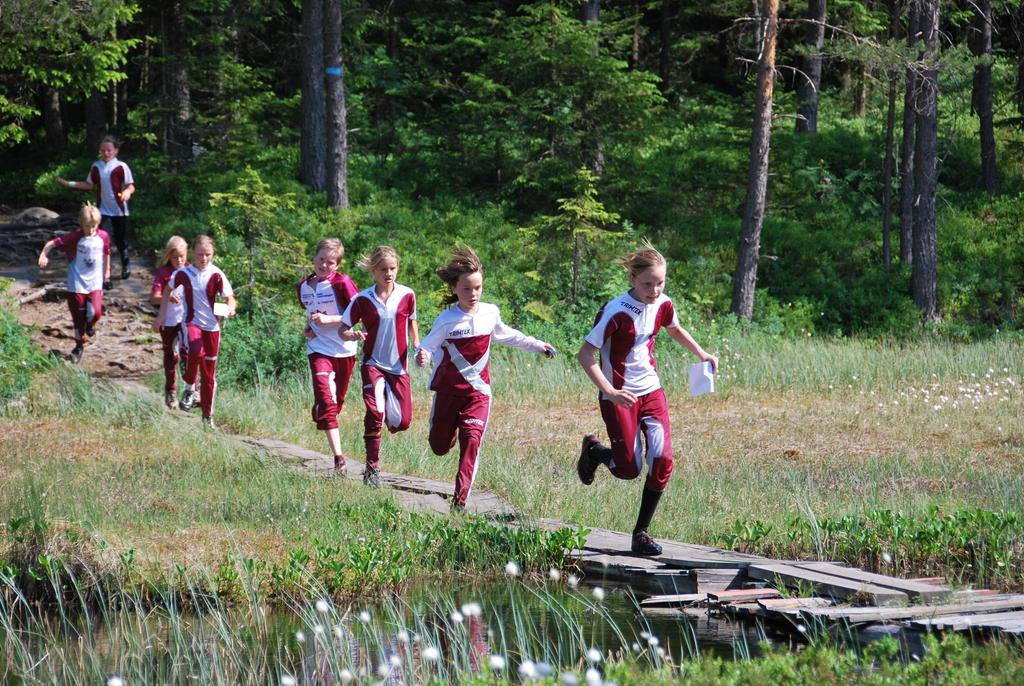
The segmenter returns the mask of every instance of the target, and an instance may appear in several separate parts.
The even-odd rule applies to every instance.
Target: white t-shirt
[[[67,283],[68,292],[77,293],[88,293],[102,289],[105,266],[105,256],[110,254],[110,239],[106,231],[99,229],[92,236],[86,236],[83,230],[79,228],[55,239],[53,245],[63,251],[69,260]]]
[[[353,356],[357,353],[358,345],[356,341],[347,341],[339,337],[337,325],[318,325],[309,321],[309,316],[318,312],[322,314],[334,316],[342,315],[359,290],[347,275],[334,272],[322,281],[312,274],[297,284],[297,294],[299,302],[307,311],[307,321],[315,336],[307,340],[307,354],[320,354],[330,357],[340,358]]]

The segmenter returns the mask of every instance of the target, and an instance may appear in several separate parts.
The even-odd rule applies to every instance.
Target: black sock
[[[640,508],[637,521],[633,533],[634,535],[647,530],[659,503],[662,493],[661,491],[655,491],[645,486],[642,495]]]

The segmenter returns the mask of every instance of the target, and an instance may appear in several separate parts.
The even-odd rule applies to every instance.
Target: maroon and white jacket
[[[488,367],[491,341],[533,352],[544,353],[545,343],[507,325],[501,320],[499,308],[493,304],[479,303],[476,313],[466,313],[456,304],[441,312],[436,319],[429,334],[422,340],[420,348],[430,354],[434,360],[434,367],[429,386],[431,390],[453,395],[492,394]]]
[[[343,314],[358,290],[350,278],[338,272],[334,272],[321,282],[315,274],[311,274],[297,284],[297,295],[299,304],[307,310],[307,322],[316,336],[307,340],[307,355],[315,353],[338,358],[354,356],[357,352],[358,344],[354,341],[345,341],[338,336],[338,325],[318,325],[308,321],[309,316],[317,312],[327,315],[338,316]]]
[[[600,351],[602,372],[613,388],[628,391],[638,396],[647,394],[661,388],[653,352],[655,337],[662,327],[678,327],[679,323],[674,306],[670,298],[663,294],[652,304],[643,303],[630,296],[628,291],[604,305],[599,312],[594,327],[584,339]]]
[[[183,323],[197,326],[200,330],[212,332],[220,330],[218,318],[214,314],[213,307],[218,296],[228,297],[233,295],[232,287],[225,274],[213,264],[209,264],[206,269],[200,270],[192,264],[176,269],[169,284],[172,289],[182,288],[182,303],[184,307]]]
[[[115,158],[107,162],[95,161],[90,169],[87,181],[95,186],[96,202],[102,215],[117,217],[129,215],[128,204],[117,196],[129,185],[134,184],[134,180],[129,166]]]
[[[408,321],[417,319],[415,294],[410,288],[396,283],[392,292],[386,302],[381,302],[376,293],[376,287],[372,286],[358,293],[344,312],[342,322],[349,328],[362,321],[366,331],[366,338],[363,342],[363,365],[376,367],[391,374],[400,375],[407,373],[408,335]]]

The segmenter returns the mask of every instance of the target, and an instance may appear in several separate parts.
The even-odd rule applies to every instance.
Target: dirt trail
[[[0,206],[0,277],[15,279],[11,291],[19,298],[32,293],[49,284],[57,286],[41,297],[18,307],[18,321],[31,327],[33,340],[44,350],[65,360],[74,346],[74,332],[66,302],[65,289],[68,262],[59,250],[50,251],[50,265],[45,269],[38,269],[37,256],[46,241],[74,228],[76,222],[73,214],[58,215],[45,210],[16,212]],[[131,278],[124,280],[119,279],[119,260],[114,247],[112,258],[113,288],[104,293],[104,316],[97,325],[95,338],[86,347],[80,363],[81,367],[92,375],[111,378],[139,378],[161,369],[160,341],[149,326],[157,311],[148,302],[152,276],[152,257],[147,253],[133,254]]]

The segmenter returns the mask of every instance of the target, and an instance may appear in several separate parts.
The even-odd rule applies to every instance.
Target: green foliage
[[[295,202],[289,193],[271,193],[271,188],[251,166],[245,166],[233,190],[228,192],[210,192],[209,199],[211,207],[210,220],[216,237],[225,237],[226,257],[221,267],[236,274],[247,273],[246,281],[236,289],[237,293],[253,302],[264,299],[268,292],[279,291],[293,279],[295,271],[302,268],[304,244],[282,228],[281,216],[295,210]],[[244,245],[238,245],[239,239]]]
[[[46,357],[32,342],[24,327],[19,323],[12,307],[17,307],[8,302],[7,290],[10,282],[6,279],[0,279],[0,412],[12,400],[18,397],[28,389],[35,374],[51,367],[53,363],[51,359]]]
[[[61,91],[65,97],[79,100],[125,78],[123,70],[129,51],[139,43],[136,39],[117,37],[117,27],[133,18],[138,7],[124,0],[98,0],[87,3],[47,2],[43,0],[6,0],[3,9],[3,20],[0,24],[0,114],[4,114],[4,122],[0,129],[0,150],[27,139],[25,120],[39,114],[34,105],[33,91],[41,87],[50,87]]]

